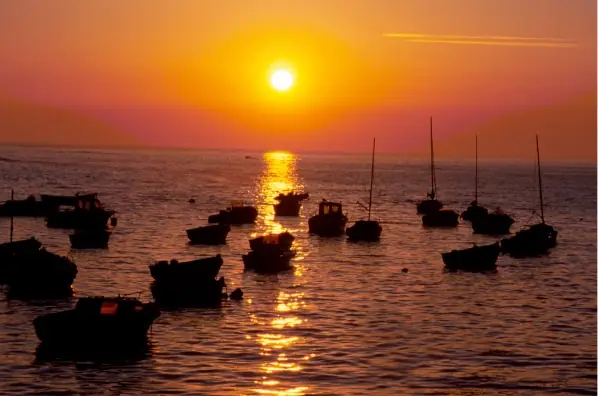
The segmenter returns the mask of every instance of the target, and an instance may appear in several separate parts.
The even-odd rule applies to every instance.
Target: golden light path
[[[260,369],[263,375],[253,390],[256,394],[283,396],[298,395],[305,395],[309,388],[285,383],[289,373],[299,373],[303,368],[302,364],[316,356],[312,354],[297,357],[297,346],[302,343],[302,337],[298,336],[296,331],[289,334],[289,330],[298,328],[305,323],[306,319],[301,318],[300,311],[305,308],[304,293],[289,293],[278,290],[273,314],[266,312],[263,319],[254,313],[250,315],[252,323],[264,330],[252,338],[260,345],[260,354],[266,361],[261,364]],[[278,194],[293,191],[303,191],[303,186],[297,173],[297,157],[292,153],[281,151],[264,153],[264,169],[258,183],[256,201],[261,202],[265,205],[259,208],[258,231],[254,236],[261,233],[290,231],[296,238],[293,248],[297,250],[297,256],[293,261],[295,281],[300,282],[302,275],[302,260],[305,256],[301,239],[297,238],[299,229],[306,224],[303,216],[298,219],[277,219],[274,215],[273,205]]]

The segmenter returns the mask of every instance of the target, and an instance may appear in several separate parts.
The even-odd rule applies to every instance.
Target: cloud
[[[402,33],[384,33],[383,37],[398,38],[407,42],[418,43],[431,43],[450,44],[473,45],[515,46],[516,47],[539,47],[562,48],[570,48],[577,47],[576,43],[566,39],[560,38],[532,37],[508,36],[475,36],[453,35],[436,35],[424,34]]]

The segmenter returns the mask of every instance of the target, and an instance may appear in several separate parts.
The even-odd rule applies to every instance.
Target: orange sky
[[[331,150],[360,150],[374,135],[383,138],[382,151],[400,151],[416,146],[426,133],[428,115],[437,116],[440,136],[458,132],[486,119],[522,108],[570,101],[572,97],[596,90],[596,2],[583,0],[491,0],[313,1],[164,1],[126,0],[116,3],[103,0],[3,0],[0,18],[0,94],[82,112],[114,126],[149,145],[270,149],[319,149],[327,139]],[[280,64],[294,72],[297,84],[288,92],[273,92],[267,81],[269,71]]]

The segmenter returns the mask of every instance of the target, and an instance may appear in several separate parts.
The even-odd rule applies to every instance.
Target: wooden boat
[[[540,159],[538,137],[536,134],[537,164],[540,205],[540,214],[541,222],[533,225],[516,233],[514,236],[501,240],[502,253],[516,257],[529,257],[544,254],[550,249],[556,246],[558,233],[554,228],[545,222]]]
[[[309,193],[297,194],[293,193],[295,192],[291,192],[287,194],[279,194],[275,199],[280,202],[274,205],[275,216],[282,216],[295,217],[299,216],[299,214],[301,207],[302,201],[309,198]]]
[[[422,222],[425,227],[456,227],[459,223],[459,214],[453,210],[444,208],[437,211],[428,213],[422,216]]]
[[[496,269],[496,262],[501,250],[498,242],[493,244],[484,246],[475,246],[471,248],[460,250],[452,250],[452,252],[442,253],[442,258],[446,268],[450,270],[479,271],[487,271]]]
[[[495,235],[510,234],[510,228],[514,222],[513,218],[509,215],[501,211],[499,207],[497,210],[493,212],[478,216],[473,218],[471,222],[474,233],[490,235]]]
[[[477,218],[479,218],[488,214],[488,209],[482,206],[478,205],[478,140],[476,134],[475,145],[475,190],[474,199],[471,203],[469,207],[461,214],[461,218],[466,221],[472,221]]]
[[[345,227],[348,220],[347,216],[342,211],[342,204],[340,203],[328,201],[324,199],[319,203],[319,211],[317,215],[311,217],[308,221],[309,234],[310,233],[325,237],[331,237],[343,235],[345,232]]]
[[[275,273],[287,270],[292,267],[290,263],[291,259],[297,254],[291,249],[294,238],[289,232],[278,234],[270,234],[250,240],[250,247],[252,251],[242,257],[244,264],[246,270],[252,270],[262,273]]]
[[[367,220],[361,220],[357,221],[351,226],[346,229],[346,233],[350,241],[375,241],[379,240],[382,230],[382,228],[378,222],[371,219],[372,193],[373,189],[374,169],[375,147],[375,138],[373,142],[372,161],[370,182],[369,201],[367,209],[368,211],[368,216]]]
[[[48,228],[80,229],[102,229],[107,227],[110,221],[111,226],[116,224],[114,216],[115,212],[111,210],[108,210],[101,208],[96,209],[89,210],[83,209],[69,209],[56,212],[49,214],[46,218],[46,223]]]
[[[216,245],[221,244],[225,244],[227,236],[231,229],[230,224],[214,224],[216,225],[211,225],[199,227],[187,230],[186,232],[191,244]]]
[[[270,245],[274,244],[278,245],[281,249],[289,250],[294,242],[295,238],[291,233],[286,231],[278,234],[269,234],[254,238],[249,240],[250,248],[252,250],[257,250],[261,248],[265,245],[269,246]]]
[[[31,195],[27,198],[23,200],[14,200],[14,191],[11,194],[11,199],[1,204],[0,205],[0,217],[40,217],[45,216],[48,212],[41,201],[36,200],[35,196]]]
[[[218,214],[209,216],[208,221],[209,223],[230,224],[236,225],[247,224],[252,224],[256,221],[258,214],[257,208],[250,206],[245,206],[243,202],[237,201],[232,203],[231,206],[225,210],[221,210]]]
[[[98,249],[107,248],[111,232],[105,229],[88,228],[88,229],[77,230],[68,236],[71,244],[71,247],[75,249]]]
[[[417,205],[417,214],[425,214],[432,213],[438,211],[443,208],[443,204],[437,199],[437,192],[435,170],[434,158],[433,137],[433,130],[432,117],[430,117],[430,149],[431,159],[430,163],[431,183],[431,191],[427,195],[427,199],[420,201]]]
[[[218,255],[186,262],[178,262],[177,260],[165,261],[160,261],[149,266],[150,272],[153,278],[158,282],[184,282],[191,280],[213,279],[217,276],[220,269],[223,264],[223,260],[220,254]]]
[[[79,298],[74,309],[35,317],[33,323],[37,336],[42,343],[70,346],[79,345],[95,345],[99,344],[111,346],[117,345],[124,346],[146,339],[148,330],[152,324],[160,315],[158,307],[153,303],[143,303],[136,298],[116,297],[87,297]]]

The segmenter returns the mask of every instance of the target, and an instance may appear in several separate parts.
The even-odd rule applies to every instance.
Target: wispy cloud
[[[475,36],[453,35],[437,35],[406,33],[384,33],[383,37],[398,38],[406,42],[419,43],[431,43],[450,44],[473,45],[515,46],[516,47],[540,47],[563,48],[570,48],[577,47],[577,44],[573,41],[561,38],[539,37],[501,36]]]

